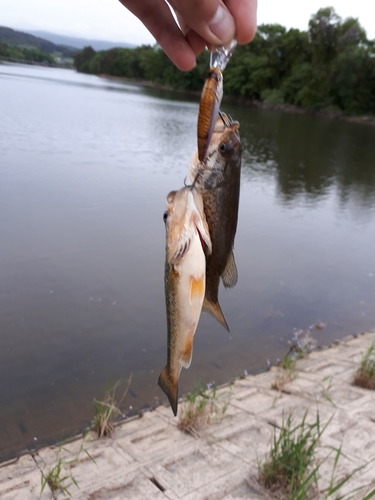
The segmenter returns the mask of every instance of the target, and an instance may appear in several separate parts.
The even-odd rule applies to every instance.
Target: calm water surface
[[[166,325],[163,282],[165,233],[162,218],[167,192],[182,187],[190,158],[196,146],[197,99],[79,74],[66,70],[1,64],[0,71],[0,459],[9,458],[24,448],[55,441],[85,427],[93,416],[93,397],[102,397],[108,379],[125,379],[133,373],[131,390],[122,404],[124,415],[166,401],[156,382],[166,360]],[[240,121],[244,152],[239,221],[235,249],[240,281],[234,290],[220,292],[220,302],[232,332],[228,333],[209,316],[203,314],[196,334],[191,369],[181,372],[181,394],[197,381],[223,383],[239,373],[261,371],[285,353],[294,332],[320,322],[327,325],[321,330],[312,329],[311,334],[319,343],[328,343],[337,338],[375,327],[375,127],[224,105],[223,109]]]

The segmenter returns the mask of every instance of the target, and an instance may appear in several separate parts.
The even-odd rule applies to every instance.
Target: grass
[[[63,470],[63,461],[59,458],[55,466],[46,474],[43,472],[41,472],[41,495],[48,484],[51,491],[52,498],[56,499],[58,494],[61,493],[66,495],[71,496],[69,489],[72,484],[67,481],[71,480],[78,488],[78,484],[72,475],[64,475]]]
[[[292,500],[320,499],[345,500],[360,498],[352,495],[362,492],[361,500],[369,500],[375,497],[374,484],[360,486],[344,494],[339,492],[345,486],[357,472],[368,466],[370,462],[356,468],[350,473],[340,479],[336,479],[338,463],[342,455],[342,445],[338,448],[330,447],[327,456],[319,461],[315,457],[320,438],[332,420],[333,415],[323,427],[317,412],[315,422],[310,424],[306,422],[307,411],[299,424],[294,424],[292,413],[275,431],[270,452],[268,456],[263,463],[258,462],[258,481],[277,498]],[[320,466],[333,454],[334,452],[334,461],[330,481],[324,491],[319,491],[318,484]]]
[[[334,463],[332,471],[330,483],[324,496],[326,500],[333,496],[335,494],[334,500],[343,500],[345,499],[350,500],[356,497],[351,496],[353,493],[357,493],[362,490],[362,495],[362,500],[369,500],[375,496],[375,488],[370,491],[371,485],[365,485],[358,487],[344,495],[340,494],[339,491],[345,484],[349,482],[352,477],[359,471],[365,468],[370,462],[360,466],[355,469],[349,474],[337,482],[335,477],[338,464],[340,458],[342,454],[342,445],[337,449],[333,449],[335,452],[335,456]]]
[[[295,377],[294,371],[297,360],[304,358],[305,352],[303,349],[293,345],[293,349],[291,349],[286,353],[281,361],[277,366],[284,371],[278,373],[274,381],[271,385],[271,388],[275,390],[282,391],[287,383],[291,381]]]
[[[354,377],[353,383],[354,385],[368,389],[375,390],[375,342],[373,342],[368,349],[361,362],[359,368],[356,373]]]
[[[177,426],[180,430],[199,438],[201,430],[210,424],[219,422],[224,416],[230,402],[230,392],[222,392],[218,393],[215,387],[208,389],[203,386],[196,386],[185,396],[179,412],[179,418]]]
[[[328,424],[321,428],[320,420],[318,412],[315,421],[311,424],[306,423],[307,412],[303,416],[301,423],[295,425],[291,414],[286,421],[283,420],[281,427],[274,434],[272,446],[268,457],[263,464],[258,464],[260,483],[272,492],[278,492],[289,498],[293,498],[296,493],[301,494],[300,498],[307,498],[317,483],[317,468],[315,464],[315,449],[322,434]]]
[[[92,423],[92,428],[97,434],[99,438],[108,437],[112,435],[114,423],[121,411],[118,407],[124,399],[129,389],[131,383],[132,375],[130,375],[125,391],[119,402],[116,399],[116,392],[121,382],[119,379],[112,387],[110,380],[108,381],[104,397],[101,401],[94,398],[94,417]]]
[[[77,482],[72,474],[64,475],[65,468],[70,468],[78,463],[82,452],[83,452],[95,463],[96,463],[94,459],[84,447],[87,437],[91,429],[89,427],[83,434],[82,441],[78,450],[71,460],[62,460],[61,456],[61,452],[64,451],[69,454],[71,454],[71,452],[63,446],[66,440],[60,445],[56,454],[56,463],[47,473],[41,472],[41,490],[40,497],[47,485],[51,491],[51,497],[55,500],[60,493],[66,495],[71,496],[69,489],[73,484],[79,489]]]

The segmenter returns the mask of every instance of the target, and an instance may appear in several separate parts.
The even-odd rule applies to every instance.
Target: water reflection
[[[245,175],[251,179],[254,174],[275,176],[277,183],[278,198],[281,204],[292,204],[294,198],[302,196],[311,202],[327,195],[331,187],[334,186],[343,205],[349,202],[351,196],[355,196],[364,208],[373,207],[375,202],[375,127],[307,116],[298,116],[276,112],[252,109],[244,111],[232,108],[241,123],[241,135],[244,146],[244,165]],[[252,172],[246,172],[249,168]]]

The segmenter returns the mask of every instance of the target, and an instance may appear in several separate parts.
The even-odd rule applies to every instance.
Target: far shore
[[[267,104],[255,99],[232,96],[229,95],[224,97],[222,101],[248,107],[279,111],[292,114],[303,114],[328,119],[333,119],[360,124],[365,125],[375,125],[375,116],[370,115],[360,116],[353,116],[345,115],[343,112],[331,110],[324,110],[316,111],[299,107],[291,104]],[[103,78],[126,83],[163,90],[174,92],[181,94],[193,95],[199,97],[201,93],[200,91],[191,91],[178,89],[148,81],[134,80],[123,77],[120,77],[104,74],[94,75]]]
[[[375,116],[370,115],[358,116],[349,116],[340,111],[330,110],[324,110],[316,111],[299,107],[294,105],[286,104],[267,104],[255,99],[243,97],[227,96],[222,99],[226,102],[248,107],[258,108],[268,110],[273,110],[291,114],[303,114],[327,119],[331,119],[366,125],[375,126]],[[177,89],[150,81],[143,80],[135,80],[123,77],[114,76],[105,74],[94,75],[95,76],[121,82],[147,87],[174,92],[181,94],[193,95],[199,97],[201,93],[200,91],[193,91]],[[3,58],[3,62],[49,67],[63,68],[77,70],[63,65],[42,64],[44,63],[16,60],[6,60]]]

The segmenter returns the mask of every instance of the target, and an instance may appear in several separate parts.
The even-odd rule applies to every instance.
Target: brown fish
[[[200,316],[205,294],[205,277],[206,259],[205,254],[211,254],[211,242],[204,212],[202,198],[193,186],[188,186],[178,191],[172,191],[167,198],[167,210],[164,215],[166,230],[165,288],[168,336],[167,364],[159,377],[158,384],[168,397],[174,414],[177,415],[178,393],[178,381],[182,367],[189,368],[192,359],[193,339]]]
[[[189,179],[196,179],[195,186],[197,190],[202,196],[206,218],[209,228],[212,245],[212,253],[206,257],[206,290],[203,311],[210,313],[216,319],[229,331],[229,328],[223,314],[218,301],[218,293],[220,278],[226,288],[234,287],[238,279],[238,274],[233,252],[234,241],[237,225],[239,201],[241,165],[241,156],[242,150],[239,133],[239,123],[231,120],[227,115],[221,112],[215,126],[209,146],[205,163],[200,163],[198,153],[194,155],[189,168]]]
[[[223,94],[223,80],[222,71],[217,68],[211,67],[204,86],[201,97],[198,116],[198,155],[199,161],[204,162],[218,115]]]

